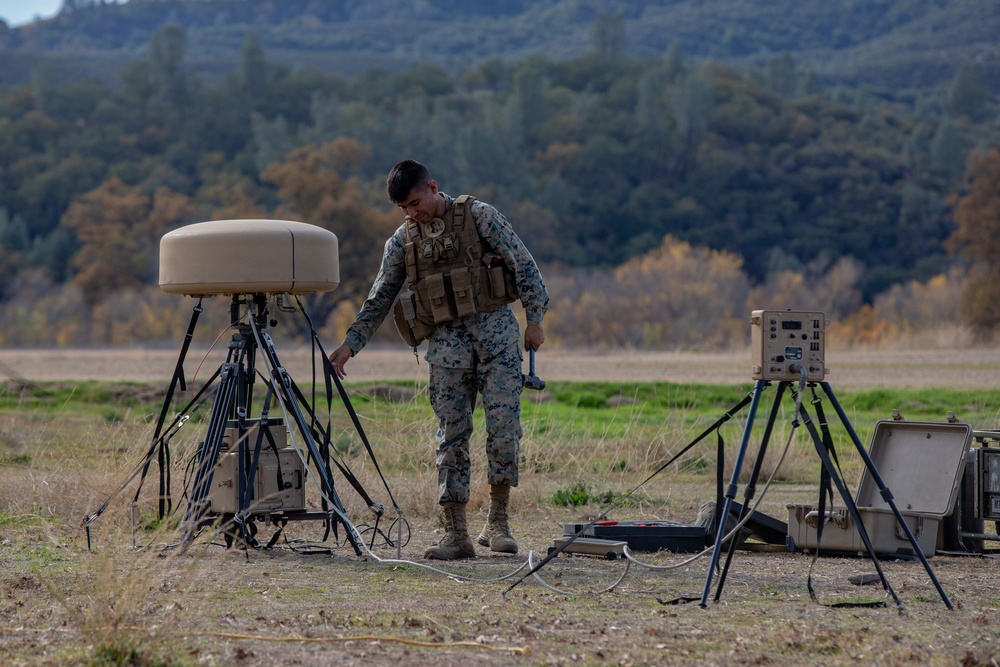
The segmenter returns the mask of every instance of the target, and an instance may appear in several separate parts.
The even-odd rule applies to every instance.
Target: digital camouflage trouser
[[[519,441],[522,434],[520,422],[520,398],[522,390],[521,350],[515,348],[487,361],[478,360],[471,369],[456,369],[431,365],[429,385],[430,402],[438,420],[437,442],[437,461],[440,503],[450,502],[467,503],[470,497],[470,439],[473,429],[473,414],[477,392],[482,394],[487,436],[488,484],[516,486],[518,482]]]

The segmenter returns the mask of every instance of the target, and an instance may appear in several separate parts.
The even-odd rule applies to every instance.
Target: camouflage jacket
[[[509,304],[490,312],[478,313],[462,319],[459,323],[447,323],[438,326],[430,338],[425,359],[432,364],[455,368],[471,368],[473,343],[478,342],[495,356],[509,346],[518,347],[520,332]],[[480,235],[498,255],[504,258],[514,273],[519,295],[529,324],[541,324],[548,305],[548,293],[536,263],[505,217],[491,205],[476,200],[469,209]],[[343,340],[355,354],[365,346],[391,311],[393,303],[405,280],[404,250],[406,227],[403,223],[385,243],[381,266],[367,298]],[[448,208],[454,204],[454,198],[444,194]]]

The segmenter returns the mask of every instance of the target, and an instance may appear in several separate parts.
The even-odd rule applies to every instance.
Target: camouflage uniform
[[[519,326],[510,305],[503,305],[493,311],[473,314],[458,321],[438,325],[429,339],[425,359],[430,366],[429,385],[430,402],[438,420],[438,444],[439,502],[467,503],[470,495],[470,466],[469,441],[473,427],[472,415],[477,393],[482,393],[487,429],[488,482],[492,485],[516,486],[518,482],[519,441],[522,434],[520,423],[520,396],[522,389],[522,354]],[[529,324],[540,324],[548,306],[548,293],[534,260],[507,220],[493,207],[477,200],[471,205],[470,212],[480,235],[514,272],[517,288]],[[394,300],[406,278],[404,259],[405,223],[386,241],[381,267],[367,298],[344,340],[354,354],[365,346],[391,310]],[[448,209],[454,204],[454,198],[444,194]]]

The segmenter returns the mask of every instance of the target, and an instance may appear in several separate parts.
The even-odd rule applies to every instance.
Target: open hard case
[[[932,557],[939,546],[942,519],[954,511],[972,435],[971,426],[959,423],[910,422],[893,420],[877,422],[869,452],[875,469],[884,482],[925,557]],[[890,505],[883,499],[876,478],[866,469],[863,473],[855,501],[862,520],[877,556],[915,556],[911,543],[898,523]],[[826,520],[819,552],[866,554],[866,549],[852,518],[845,507],[826,508]],[[818,512],[814,505],[788,505],[788,549],[814,552],[817,548],[817,530]]]

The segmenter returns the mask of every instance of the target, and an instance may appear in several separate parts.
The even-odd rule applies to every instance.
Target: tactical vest
[[[407,280],[394,305],[394,322],[403,340],[413,348],[428,337],[437,325],[456,321],[479,312],[488,312],[518,299],[514,274],[503,259],[480,237],[471,214],[472,196],[461,195],[442,217],[421,224],[406,217],[405,263]]]

